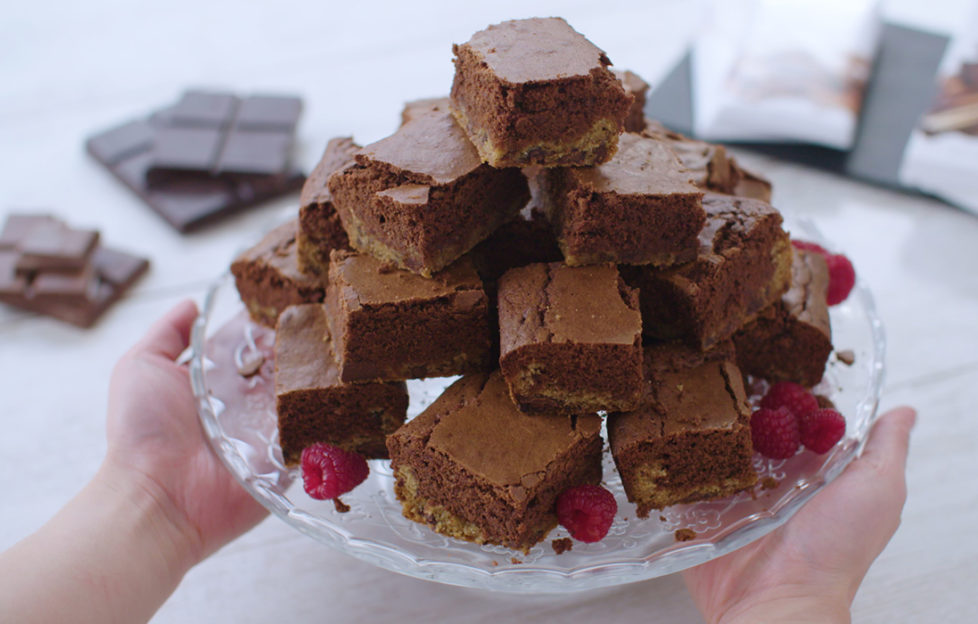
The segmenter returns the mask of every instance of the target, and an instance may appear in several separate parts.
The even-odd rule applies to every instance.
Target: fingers
[[[196,305],[192,300],[188,299],[179,303],[162,317],[153,324],[141,340],[134,346],[133,351],[140,351],[160,355],[174,361],[188,345],[192,324],[198,313]]]
[[[871,431],[861,459],[867,460],[887,472],[891,472],[902,475],[905,471],[909,442],[909,437],[916,419],[916,412],[912,407],[902,406],[888,411],[882,415]]]

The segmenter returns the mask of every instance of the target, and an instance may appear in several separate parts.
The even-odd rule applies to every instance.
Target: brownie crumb
[[[244,377],[251,377],[259,371],[264,362],[264,356],[259,352],[255,351],[242,355],[241,362],[238,367],[238,373]]]
[[[573,545],[573,541],[568,537],[553,540],[551,544],[555,554],[559,555],[565,552],[572,550]]]
[[[523,564],[522,560],[519,559],[515,557],[511,557],[510,562],[514,565]]]
[[[492,567],[496,567],[499,565],[498,562],[499,561],[493,560],[489,563]]]
[[[844,349],[846,350],[837,351],[836,354],[837,359],[847,366],[851,366],[855,361],[855,354],[853,350],[849,349]]]
[[[333,499],[334,507],[338,513],[345,513],[350,511],[351,507],[342,502],[338,497]]]
[[[835,405],[833,401],[826,396],[822,395],[816,395],[816,401],[820,409],[835,409]]]
[[[664,515],[660,515],[659,518],[660,521],[665,522],[667,521],[667,519]]]
[[[674,534],[676,541],[684,542],[692,540],[696,538],[696,533],[692,529],[686,528],[676,530]]]
[[[761,484],[761,490],[769,490],[774,489],[779,486],[779,481],[769,476],[762,479]]]

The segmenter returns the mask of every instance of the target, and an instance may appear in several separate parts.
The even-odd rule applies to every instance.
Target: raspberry
[[[800,447],[800,436],[797,418],[785,407],[774,409],[761,408],[755,411],[751,418],[751,432],[754,449],[766,457],[777,459],[784,459],[792,457]]]
[[[791,240],[791,244],[797,249],[819,253],[824,256],[827,256],[829,252],[825,248],[818,244],[813,242],[801,240]]]
[[[837,410],[826,408],[811,412],[799,418],[800,439],[806,448],[818,454],[826,453],[843,437],[846,427],[846,420]]]
[[[830,306],[842,303],[849,295],[855,284],[856,277],[854,267],[846,256],[841,254],[831,254],[826,256],[829,274],[829,283],[827,295],[827,302]]]
[[[796,418],[819,408],[818,402],[815,396],[804,387],[796,383],[784,381],[773,384],[760,402],[760,406],[769,409],[776,409],[780,407],[786,407]]]
[[[316,443],[303,449],[301,456],[301,465],[304,489],[309,496],[318,499],[333,499],[351,490],[366,479],[369,469],[365,459],[357,453],[345,450],[338,447],[322,443]]]
[[[585,484],[567,489],[558,498],[556,507],[559,523],[566,528],[575,539],[584,542],[597,542],[605,537],[617,512],[617,504],[613,495],[601,486]]]

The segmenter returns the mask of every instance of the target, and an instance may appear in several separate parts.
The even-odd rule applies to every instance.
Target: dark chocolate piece
[[[298,465],[303,448],[317,442],[322,442],[360,453],[367,458],[388,458],[385,437],[393,432],[405,421],[409,395],[404,382],[370,383],[351,384],[342,382],[333,356],[324,307],[318,304],[305,304],[288,307],[279,317],[275,335],[275,389],[280,443],[286,465]]]
[[[496,169],[480,162],[478,154],[448,112],[429,112],[404,125],[393,135],[365,147],[356,154],[356,163],[338,171],[329,178],[328,187],[352,247],[411,271],[428,276],[446,267],[487,237],[499,226],[515,217],[529,200],[527,181],[518,169]]]
[[[159,116],[151,153],[152,163],[147,173],[150,183],[166,180],[168,174],[193,172],[213,176],[228,174],[287,175],[290,163],[295,130],[302,107],[299,98],[278,96],[252,96],[241,99],[230,94],[190,91],[185,93],[173,108]]]
[[[623,283],[614,265],[575,267],[555,263],[531,265],[510,270],[499,280],[500,367],[514,401],[525,411],[571,414],[591,413],[603,410],[623,411],[635,408],[642,395],[642,321],[638,306],[638,292]]]
[[[170,122],[171,110],[166,110],[143,120],[135,120],[97,134],[86,141],[86,150],[114,176],[139,196],[145,203],[179,231],[186,232],[199,227],[218,218],[262,202],[294,191],[301,187],[305,177],[294,167],[278,174],[269,175],[228,174],[220,176],[203,175],[199,172],[159,172],[151,185],[146,177],[153,165],[153,152],[158,130]],[[193,110],[183,115],[184,119],[211,118],[195,106]],[[182,115],[178,108],[178,118]]]
[[[738,364],[746,373],[774,381],[788,380],[809,387],[816,385],[822,378],[827,360],[832,350],[830,319],[826,299],[828,284],[828,268],[821,254],[794,249],[790,288],[780,299],[760,312],[755,319],[744,326],[734,336]]]
[[[275,327],[279,314],[289,306],[304,303],[322,302],[325,291],[325,276],[310,276],[299,271],[297,265],[297,236],[298,222],[294,220],[273,229],[257,244],[239,255],[231,265],[230,271],[234,277],[237,290],[252,319],[269,327]]]
[[[556,499],[566,488],[598,483],[602,478],[600,418],[594,415],[565,418],[527,415],[519,411],[510,399],[505,383],[498,371],[491,374],[474,374],[459,379],[423,412],[388,438],[397,498],[402,501],[405,516],[447,536],[479,543],[500,544],[526,552],[557,525]]]
[[[567,265],[597,264],[607,262],[665,266],[690,260],[696,255],[698,233],[704,225],[705,214],[702,207],[702,191],[690,183],[690,176],[666,143],[627,132],[620,137],[618,152],[609,162],[593,168],[555,168],[547,170],[546,182],[549,200],[545,205]]]
[[[98,245],[91,248],[91,241],[98,241],[98,233],[72,229],[52,217],[29,215],[10,215],[0,238],[3,245],[0,249],[0,302],[65,321],[83,328],[91,326],[111,304],[118,300],[148,268],[149,264],[146,259]],[[45,228],[57,226],[69,235],[42,239],[44,245],[34,245],[34,251],[44,250],[40,256],[26,256],[33,262],[39,259],[54,260],[53,264],[34,264],[31,270],[21,270],[24,258],[23,248],[32,249],[31,243],[38,227]],[[72,267],[78,258],[84,258],[84,265],[66,270],[65,258]],[[55,242],[63,247],[53,246]]]
[[[538,165],[549,166],[592,166],[606,161],[614,154],[632,99],[608,67],[611,63],[604,53],[560,18],[532,18],[502,22],[477,33],[466,43],[453,46],[455,74],[450,96],[452,111],[484,161],[495,167]]]
[[[342,381],[399,380],[453,375],[485,370],[489,367],[490,346],[487,301],[481,282],[469,258],[465,257],[429,279],[388,265],[368,255],[334,251],[332,255],[325,303]]]
[[[723,497],[753,486],[758,478],[752,464],[750,413],[741,373],[733,363],[733,351],[729,342],[705,354],[675,342],[647,347],[645,355],[646,393],[641,406],[634,411],[608,415],[609,445],[629,500],[635,503],[639,517],[647,517],[650,509],[660,509],[674,504]]]
[[[334,205],[327,183],[329,175],[354,163],[354,154],[361,148],[348,137],[338,137],[330,140],[320,161],[304,183],[300,197],[299,228],[297,239],[298,261],[299,269],[305,273],[325,276],[328,272],[330,252],[334,249],[350,250],[349,241]]]

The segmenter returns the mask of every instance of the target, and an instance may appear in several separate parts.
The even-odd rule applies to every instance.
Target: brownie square
[[[331,257],[325,303],[342,381],[398,380],[455,375],[484,370],[489,366],[490,338],[488,323],[488,300],[470,258],[465,257],[429,279],[398,269],[366,254],[334,251]]]
[[[422,115],[434,112],[443,112],[450,111],[450,99],[447,97],[439,97],[435,98],[425,98],[409,101],[405,103],[401,113],[401,126],[416,118]]]
[[[449,113],[443,111],[424,114],[400,127],[393,135],[364,148],[355,155],[356,162],[329,177],[328,187],[352,247],[427,277],[449,265],[517,214],[530,198],[526,180],[518,169],[497,169],[482,163],[472,145]]]
[[[758,478],[752,464],[750,413],[741,373],[734,364],[730,343],[704,354],[678,343],[666,343],[646,348],[645,361],[647,388],[642,405],[634,411],[609,415],[607,422],[610,447],[628,499],[636,504],[638,516],[647,517],[650,509],[660,509],[674,504],[723,497],[753,486]]]
[[[780,299],[762,311],[734,335],[738,365],[746,373],[774,381],[788,380],[809,387],[816,385],[822,378],[827,360],[832,350],[830,319],[826,299],[828,284],[828,270],[824,258],[818,253],[795,249],[792,264],[790,288]]]
[[[633,100],[624,123],[625,132],[640,132],[645,128],[646,124],[644,113],[646,98],[650,85],[638,75],[628,70],[611,69],[615,76],[619,79],[627,93],[632,96]]]
[[[787,234],[782,228],[782,217],[772,206],[759,200],[709,193],[703,201],[708,221],[699,236],[699,250],[695,260],[683,265],[661,269],[646,267],[622,267],[627,281],[640,289],[644,331],[647,336],[658,339],[684,338],[691,346],[706,349],[729,337],[749,319],[780,298],[789,286],[791,270],[791,245]]]
[[[349,137],[338,137],[330,140],[320,161],[304,183],[300,197],[299,226],[297,237],[298,267],[303,273],[326,276],[328,272],[329,254],[334,249],[350,249],[348,238],[334,205],[327,183],[329,176],[354,162],[354,154],[361,148]]]
[[[322,442],[360,453],[367,458],[388,458],[385,438],[405,421],[408,402],[407,386],[402,382],[348,384],[341,381],[332,351],[325,310],[321,304],[303,304],[288,307],[279,317],[275,335],[275,389],[280,443],[286,465],[291,466],[298,464],[305,447],[317,442]]]
[[[579,414],[608,410],[622,411],[635,408],[642,394],[642,321],[638,306],[638,293],[624,283],[614,265],[568,267],[559,263],[531,265],[510,270],[499,280],[500,367],[515,402],[525,411]]]
[[[325,292],[325,277],[306,275],[297,269],[297,240],[298,222],[294,220],[273,229],[258,243],[238,256],[232,263],[230,269],[235,281],[236,288],[252,319],[274,329],[279,314],[288,306],[303,303],[322,302]]]
[[[704,223],[705,216],[702,206],[703,192],[690,182],[690,176],[666,143],[627,132],[620,139],[618,152],[608,163],[592,168],[556,168],[547,170],[546,184],[549,197],[545,207],[567,264],[580,265],[613,262],[627,264],[653,264],[662,266],[690,260],[695,256],[698,234]]]
[[[453,383],[434,403],[388,438],[396,495],[403,505],[403,515],[444,535],[478,543],[499,544],[526,552],[557,525],[556,498],[567,488],[600,482],[602,475],[601,419],[595,415],[561,418],[528,415],[519,411],[510,399],[505,382],[499,372],[468,375]]]
[[[657,121],[646,119],[642,135],[667,142],[691,174],[693,183],[702,189],[756,199],[770,203],[772,186],[770,182],[761,176],[740,166],[734,157],[729,155],[723,146],[693,139],[667,129]]]
[[[450,96],[452,111],[477,149],[482,160],[495,167],[536,165],[553,166],[591,166],[607,161],[614,153],[632,101],[619,80],[608,68],[611,63],[604,53],[560,18],[533,18],[502,22],[477,33],[466,43],[453,45],[455,74]]]

